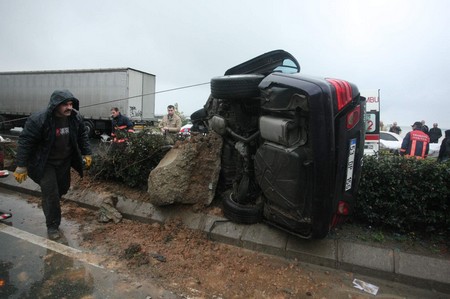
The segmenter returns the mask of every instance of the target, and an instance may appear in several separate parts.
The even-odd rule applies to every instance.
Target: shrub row
[[[432,159],[421,160],[388,155],[364,156],[363,169],[358,192],[358,200],[354,208],[353,219],[360,223],[382,228],[391,229],[397,232],[428,232],[432,231],[445,232],[450,232],[450,164],[441,164]],[[94,158],[94,163],[89,174],[101,179],[115,180],[131,187],[146,188],[148,176],[151,170],[156,167],[168,149],[165,145],[164,136],[144,131],[119,137],[125,137],[129,140],[123,144],[103,144]]]
[[[120,139],[125,138],[127,141],[123,143],[102,143],[93,159],[94,163],[89,171],[90,175],[96,178],[121,182],[128,186],[146,189],[149,174],[158,164],[170,147],[166,146],[164,136],[158,134],[154,134],[146,130],[135,133],[118,132],[116,137]]]
[[[363,169],[359,187],[358,199],[353,216],[358,222],[366,223],[376,227],[392,229],[399,232],[425,232],[436,231],[441,232],[450,231],[450,165],[438,163],[433,159],[420,160],[398,156],[382,155],[378,156],[364,156]]]

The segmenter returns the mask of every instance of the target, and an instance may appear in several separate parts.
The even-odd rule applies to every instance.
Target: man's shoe
[[[56,240],[60,238],[61,236],[60,232],[58,228],[49,228],[48,227],[47,232],[49,239],[54,240]]]

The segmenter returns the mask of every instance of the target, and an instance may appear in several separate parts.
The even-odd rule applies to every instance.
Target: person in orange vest
[[[134,132],[134,126],[130,119],[124,115],[122,115],[117,107],[115,107],[111,109],[112,126],[112,131],[111,135],[113,138],[113,142],[116,143],[122,143],[126,141],[128,139],[124,138],[120,138],[115,134],[119,131],[128,132]]]
[[[418,121],[412,125],[413,131],[407,133],[403,140],[400,152],[401,156],[421,158],[422,159],[427,157],[429,151],[429,147],[430,139],[428,135],[422,131],[422,123]]]

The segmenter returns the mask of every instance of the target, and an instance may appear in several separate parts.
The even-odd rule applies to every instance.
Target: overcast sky
[[[276,0],[228,0],[224,1],[204,0],[179,1],[167,0],[117,1],[77,0],[72,1],[52,0],[0,0],[0,71],[29,71],[129,67],[156,75],[156,90],[160,91],[208,82],[212,77],[222,75],[229,68],[258,55],[276,49],[283,49],[297,58],[304,74],[344,79],[356,84],[360,90],[381,89],[381,120],[386,124],[396,121],[401,125],[409,125],[418,120],[425,120],[429,126],[436,122],[443,128],[450,128],[450,1],[446,0],[366,0],[362,1],[324,0]],[[179,109],[187,116],[203,106],[209,94],[209,84],[171,92],[161,92],[156,95],[156,114],[165,114],[167,105],[178,103]]]

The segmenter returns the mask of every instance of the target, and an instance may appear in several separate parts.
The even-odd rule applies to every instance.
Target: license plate
[[[349,152],[348,157],[347,169],[347,173],[345,185],[345,191],[347,191],[351,189],[352,185],[353,174],[354,166],[354,162],[356,147],[356,138],[350,140]]]

